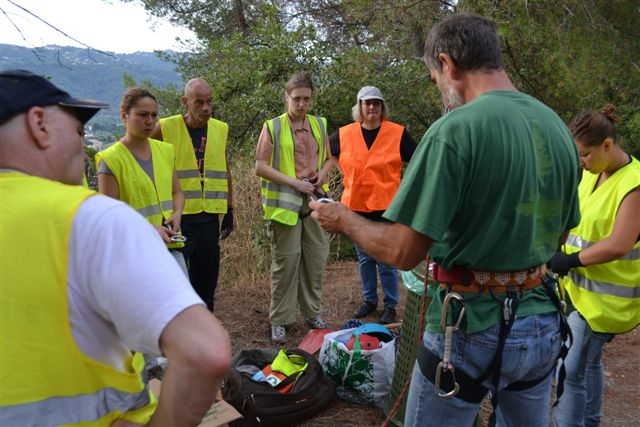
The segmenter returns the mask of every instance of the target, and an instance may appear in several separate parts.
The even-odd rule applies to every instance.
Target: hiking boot
[[[376,310],[377,306],[376,304],[366,301],[364,302],[363,302],[361,306],[356,309],[354,313],[354,317],[359,318],[365,317],[370,314],[374,312]]]
[[[319,316],[321,315],[317,315],[312,318],[306,318],[305,321],[306,324],[313,329],[328,329],[331,327]]]
[[[271,325],[271,339],[272,343],[277,344],[284,344],[287,340],[287,335],[285,327],[281,325]]]
[[[395,322],[396,318],[396,310],[393,308],[389,307],[385,307],[385,308],[381,317],[380,318],[380,323],[383,324],[387,324]]]

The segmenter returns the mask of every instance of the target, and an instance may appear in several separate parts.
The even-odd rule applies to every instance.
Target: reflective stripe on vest
[[[176,170],[185,199],[183,214],[193,214],[202,212],[215,213],[226,213],[229,190],[228,186],[226,156],[226,147],[228,132],[228,124],[212,118],[207,123],[207,143],[204,158],[204,169],[203,176],[201,176],[196,159],[192,140],[183,118],[181,114],[161,119],[160,123],[164,141],[174,145],[176,158]]]
[[[163,219],[169,218],[173,213],[173,199],[172,201],[174,151],[171,145],[157,140],[149,139],[150,146],[154,180],[146,173],[130,151],[120,140],[108,148],[96,154],[96,164],[99,165],[100,161],[104,161],[118,183],[119,199],[131,206],[149,221],[152,225],[163,225]]]
[[[173,213],[173,185],[174,149],[172,145],[158,140],[148,139],[152,155],[153,181],[129,150],[120,140],[108,148],[96,154],[96,166],[101,160],[105,162],[118,183],[119,199],[128,204],[155,226],[161,226]],[[181,242],[173,242],[166,245],[171,249],[180,248],[186,245]]]
[[[568,276],[574,284],[583,289],[594,293],[629,299],[640,298],[640,283],[636,286],[624,286],[603,280],[595,280],[580,273],[579,269],[573,269],[569,271]],[[589,242],[574,234],[570,234],[567,239],[566,245],[583,250],[595,244],[595,242]],[[640,243],[624,255],[613,262],[617,262],[620,269],[620,261],[630,261],[640,265]],[[601,267],[604,266],[611,268],[611,263],[597,265]],[[588,268],[598,267],[595,265]]]
[[[80,186],[67,185],[32,176],[14,173],[0,173],[0,269],[2,320],[0,324],[0,425],[14,426],[75,424],[110,425],[116,418],[144,424],[148,422],[156,406],[156,401],[142,381],[141,375],[144,365],[142,354],[138,353],[122,361],[123,369],[118,370],[86,355],[79,349],[72,332],[69,315],[68,288],[69,244],[72,226],[77,210],[86,199],[96,193]],[[42,217],[46,211],[46,222]]]
[[[295,225],[298,219],[298,214],[302,205],[302,194],[290,186],[273,182],[260,177],[264,218],[288,225]],[[266,122],[272,139],[273,151],[270,163],[271,167],[292,178],[296,178],[294,157],[293,153],[294,141],[287,117],[287,113]],[[318,159],[317,170],[321,169],[327,157],[326,142],[326,123],[324,118],[307,115],[312,133],[318,145]],[[323,189],[328,192],[328,186],[324,184]]]
[[[595,242],[589,242],[574,234],[570,234],[567,238],[566,244],[572,246],[580,248],[583,250],[595,244]],[[629,252],[618,258],[618,260],[636,260],[640,259],[640,247],[633,247]]]
[[[605,333],[625,333],[640,324],[640,242],[636,242],[629,252],[617,259],[606,263],[574,268],[561,281],[575,307],[583,316],[593,331]],[[618,209],[626,194],[640,187],[640,162],[632,157],[632,162],[619,169],[597,188],[595,186],[599,175],[584,173],[578,189],[580,202],[581,223],[571,231],[565,244],[565,253],[572,253],[586,249],[612,234]]]
[[[81,395],[70,397],[54,397],[40,401],[0,407],[0,426],[56,426],[100,421],[104,417],[115,411],[125,413],[131,410],[131,408],[143,407],[151,403],[148,388],[137,393],[127,393],[111,388],[107,388],[90,395]]]

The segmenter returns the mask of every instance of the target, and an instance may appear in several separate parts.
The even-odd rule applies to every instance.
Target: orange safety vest
[[[340,151],[339,164],[342,171],[344,188],[341,202],[354,211],[363,212],[386,210],[397,191],[401,181],[402,161],[400,153],[400,145],[404,127],[398,124],[384,120],[374,142],[370,149],[366,146],[361,127],[361,123],[357,122],[339,128]]]

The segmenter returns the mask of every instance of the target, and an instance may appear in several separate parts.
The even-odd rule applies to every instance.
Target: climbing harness
[[[520,298],[524,291],[542,285],[545,291],[558,310],[560,322],[560,331],[563,342],[559,357],[561,361],[558,370],[559,374],[556,389],[556,399],[562,394],[565,371],[562,362],[566,356],[572,340],[570,330],[562,309],[562,305],[555,289],[555,280],[541,266],[518,272],[500,273],[480,272],[460,269],[453,272],[442,269],[434,274],[440,282],[440,286],[448,290],[443,302],[441,325],[445,335],[444,342],[443,358],[441,359],[421,345],[418,351],[417,360],[423,375],[432,382],[437,396],[446,399],[455,396],[465,401],[477,403],[481,401],[489,390],[481,384],[490,377],[496,390],[498,389],[502,367],[503,352],[507,338],[515,321]],[[502,306],[502,310],[496,353],[485,371],[477,378],[472,378],[461,371],[456,371],[450,360],[452,333],[458,331],[464,312],[464,298],[452,289],[465,289],[479,293],[489,292]],[[507,385],[506,390],[525,390],[538,384],[547,377],[548,373],[532,381],[520,381]],[[447,321],[451,301],[459,302],[463,307],[455,324],[449,325]],[[454,277],[460,281],[455,284],[442,282],[444,277],[448,279]],[[495,408],[497,404],[497,397],[495,393],[491,398]],[[520,279],[524,273],[527,280],[514,282],[514,278]],[[505,295],[504,299],[497,298],[501,294]],[[481,278],[481,282],[475,278]]]

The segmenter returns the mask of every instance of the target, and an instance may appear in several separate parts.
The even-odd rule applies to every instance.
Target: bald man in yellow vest
[[[183,252],[187,263],[190,281],[198,294],[205,302],[210,311],[214,310],[214,296],[217,285],[220,257],[219,240],[227,238],[234,229],[232,179],[226,156],[226,145],[228,133],[228,124],[212,118],[212,90],[203,78],[195,78],[188,81],[181,101],[186,113],[160,119],[150,137],[170,143],[175,146],[176,169],[185,200],[182,218],[182,231],[187,239]],[[221,223],[218,218],[223,215]]]

